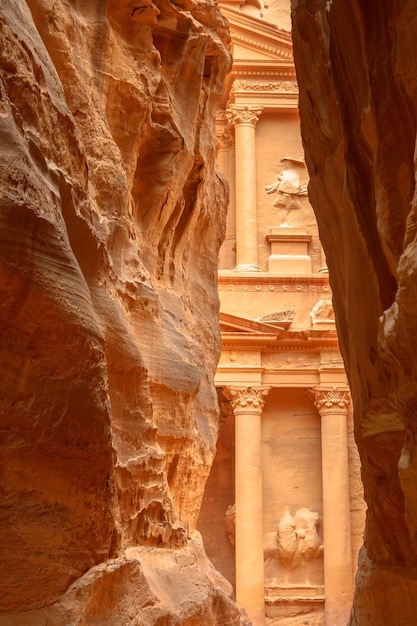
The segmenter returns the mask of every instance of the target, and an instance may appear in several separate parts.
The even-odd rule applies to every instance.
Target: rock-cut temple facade
[[[365,514],[358,457],[354,441],[351,397],[338,344],[328,273],[315,217],[307,195],[308,178],[299,130],[298,93],[287,12],[252,3],[221,2],[221,7],[231,26],[233,66],[226,80],[224,95],[217,117],[217,160],[229,186],[229,205],[225,238],[220,254],[219,269],[220,320],[222,335],[222,352],[216,375],[220,412],[220,431],[215,460],[207,483],[198,526],[204,538],[207,554],[220,572],[233,584],[238,604],[244,608],[253,626],[310,624],[332,626],[346,624],[351,606],[358,551],[361,546]]]

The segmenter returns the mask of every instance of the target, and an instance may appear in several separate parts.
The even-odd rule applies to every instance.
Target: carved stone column
[[[351,544],[349,485],[347,426],[347,412],[351,397],[347,388],[332,388],[316,387],[314,391],[314,402],[321,417],[322,463],[323,507],[324,562],[325,592],[325,626],[345,626],[349,615],[353,590]]]
[[[266,386],[248,387],[228,387],[235,419],[235,499],[236,513],[235,548],[236,570],[236,598],[238,603],[245,608],[254,626],[263,626],[265,622],[264,589],[263,505],[262,496],[261,420],[264,399],[270,388]]]
[[[256,166],[255,143],[255,127],[263,108],[246,106],[231,105],[226,114],[229,120],[235,127],[235,170],[236,192],[236,269],[243,271],[259,271],[257,248],[257,218],[256,195]]]
[[[231,128],[219,125],[219,129],[216,133],[216,141],[217,157],[220,168],[225,177],[228,182],[229,190],[229,198],[226,222],[226,229],[225,238],[219,253],[219,269],[233,269],[236,264],[236,257],[235,253],[236,245],[236,219],[235,196],[235,182],[233,174],[234,154],[234,143]]]

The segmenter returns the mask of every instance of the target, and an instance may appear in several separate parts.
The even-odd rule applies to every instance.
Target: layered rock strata
[[[218,576],[207,559],[194,528],[217,437],[217,403],[213,377],[219,353],[217,282],[217,253],[224,231],[225,187],[215,164],[214,117],[229,59],[227,27],[214,3],[189,0],[151,2],[71,0],[6,0],[0,8],[0,176],[1,444],[2,474],[0,624],[138,624],[142,625],[239,623],[239,612],[230,598],[230,586]]]
[[[303,140],[310,177],[309,196],[315,209],[327,258],[341,347],[353,395],[356,439],[360,453],[366,502],[368,507],[364,545],[361,552],[350,624],[412,624],[417,622],[417,610],[414,600],[417,589],[417,462],[416,429],[417,390],[416,375],[417,299],[416,136],[417,114],[417,14],[414,2],[387,0],[376,2],[332,0],[328,1],[292,0],[294,50],[300,93],[300,110]]]

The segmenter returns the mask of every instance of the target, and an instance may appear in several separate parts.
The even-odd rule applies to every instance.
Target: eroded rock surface
[[[227,583],[214,572],[195,533],[195,524],[217,435],[217,404],[213,378],[219,352],[217,284],[217,255],[224,228],[225,188],[215,165],[214,114],[229,61],[227,27],[213,2],[171,2],[19,0],[6,0],[0,8],[0,275],[1,345],[0,378],[2,490],[0,624],[196,624],[234,623],[239,617]]]
[[[309,196],[315,209],[328,263],[341,346],[353,394],[355,417],[355,433],[361,457],[363,481],[368,509],[364,546],[360,558],[351,624],[412,624],[417,622],[417,609],[414,600],[417,589],[417,451],[416,442],[417,376],[417,263],[415,171],[417,108],[417,11],[412,0],[373,2],[332,0],[328,1],[292,0],[294,48],[300,92],[300,109],[303,138],[310,177]]]

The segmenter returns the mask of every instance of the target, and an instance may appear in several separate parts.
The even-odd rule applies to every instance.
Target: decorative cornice
[[[261,385],[256,387],[248,386],[228,386],[226,389],[231,398],[230,401],[232,407],[235,414],[243,412],[252,413],[261,413],[265,402],[264,398],[267,395],[271,388],[270,386]]]
[[[274,276],[270,273],[258,273],[253,275],[234,273],[233,270],[224,271],[219,271],[218,280],[218,287],[219,291],[234,291],[238,292],[253,291],[265,291],[311,293],[322,293],[331,294],[328,275],[318,274],[303,277],[283,276]]]
[[[339,350],[337,332],[332,330],[326,331],[303,331],[297,332],[287,331],[278,335],[271,334],[267,335],[252,334],[246,333],[227,333],[222,332],[222,351],[231,351],[241,350],[266,353],[273,352],[281,353],[284,352],[319,353],[326,350]]]
[[[273,242],[277,242],[305,243],[309,243],[312,238],[312,234],[293,234],[290,232],[272,232],[274,233],[267,234],[265,238],[269,243]],[[301,194],[292,194],[295,195],[303,195]],[[289,231],[291,229],[285,229]]]
[[[335,387],[329,388],[317,387],[312,390],[315,405],[321,415],[325,413],[331,413],[336,410],[339,414],[341,408],[345,413],[350,403],[350,394],[349,389]]]
[[[247,105],[230,105],[226,111],[226,116],[230,124],[236,125],[241,124],[246,124],[255,126],[258,121],[263,109],[262,107],[255,107]]]
[[[291,33],[287,31],[280,29],[275,25],[261,18],[241,12],[238,8],[226,6],[221,2],[221,11],[229,23],[232,40],[242,42],[245,48],[256,49],[270,52],[273,58],[279,57],[293,62],[292,43]]]
[[[248,47],[262,51],[283,59],[293,62],[293,57],[292,50],[284,49],[277,46],[272,45],[265,42],[258,41],[248,36],[243,35],[232,29],[232,36],[234,41],[245,45]]]

